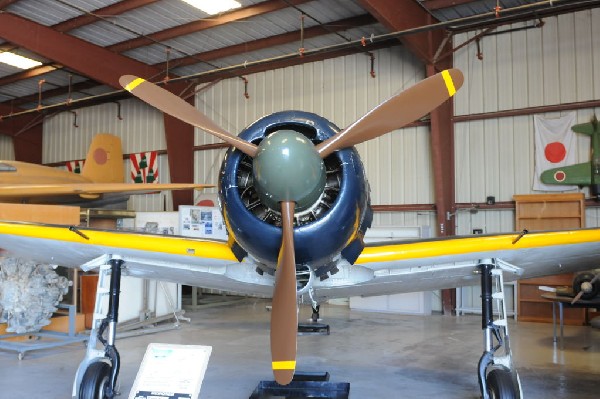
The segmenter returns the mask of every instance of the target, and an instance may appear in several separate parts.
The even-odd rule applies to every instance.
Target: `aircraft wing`
[[[477,265],[484,261],[492,260],[506,271],[503,276],[506,281],[586,270],[596,267],[600,262],[600,228],[549,232],[511,233],[507,234],[466,236],[393,243],[372,244],[366,247],[353,267],[356,273],[369,271],[374,276],[346,287],[338,286],[328,280],[336,280],[336,274],[322,283],[331,284],[331,295],[320,289],[319,297],[330,297],[364,296],[423,291],[458,287],[468,285],[478,285],[480,281]]]
[[[201,189],[215,186],[210,185],[179,183],[163,184],[157,183],[71,183],[69,184],[0,184],[0,199],[10,198],[40,197],[66,195],[78,195],[84,198],[98,198],[101,194],[112,193],[118,193],[126,195],[147,193],[165,190]]]
[[[556,168],[550,169],[543,172],[540,177],[541,182],[547,184],[551,184],[574,185],[583,186],[592,184],[591,169],[591,163],[589,162]]]
[[[570,272],[598,267],[600,260],[600,228],[567,231],[529,233],[519,237],[518,233],[508,234],[458,237],[366,246],[355,265],[339,263],[339,272],[327,279],[314,281],[313,286],[318,299],[363,295],[377,295],[448,288],[478,283],[477,266],[480,259],[492,259],[507,271],[506,280]],[[0,246],[7,254],[63,266],[91,268],[104,263],[109,256],[117,256],[123,259],[126,274],[139,277],[163,280],[257,296],[271,296],[274,278],[265,273],[262,277],[255,272],[256,264],[251,260],[237,261],[226,242],[171,236],[12,222],[0,222]]]
[[[117,256],[125,260],[124,274],[143,278],[156,279],[196,286],[219,289],[247,294],[271,296],[272,284],[252,284],[252,274],[257,276],[254,265],[238,262],[225,241],[207,240],[177,236],[106,230],[17,222],[0,222],[0,248],[5,251],[4,256],[22,257],[40,262],[70,267],[94,268],[100,266],[108,256]]]

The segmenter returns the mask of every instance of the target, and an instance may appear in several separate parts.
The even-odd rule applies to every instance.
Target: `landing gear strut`
[[[93,326],[85,357],[78,369],[73,390],[73,396],[77,395],[77,399],[113,399],[117,394],[117,380],[120,368],[120,355],[115,346],[116,330],[118,319],[118,314],[120,290],[121,270],[124,260],[111,257],[108,262],[100,267]],[[109,295],[108,312],[106,317],[102,319],[96,317],[101,317],[102,297],[105,295]],[[106,279],[110,274],[110,286],[106,289]],[[98,342],[102,344],[102,349],[95,349]],[[103,337],[106,331],[106,338]]]
[[[517,372],[513,365],[506,316],[502,270],[493,259],[480,260],[478,267],[481,274],[482,324],[484,339],[484,352],[480,359],[478,367],[478,377],[482,399],[522,399],[521,386]],[[499,318],[494,321],[493,302],[495,298],[499,314]]]

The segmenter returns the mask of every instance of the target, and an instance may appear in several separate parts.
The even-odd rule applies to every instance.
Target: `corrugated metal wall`
[[[477,58],[477,47],[474,43],[456,52],[454,64],[465,73],[465,83],[455,100],[455,115],[464,115],[600,99],[600,47],[597,39],[600,34],[600,27],[592,22],[600,20],[600,10],[595,9],[545,19],[542,27],[483,37],[480,44],[483,60]],[[486,196],[493,195],[497,201],[510,201],[513,194],[540,193],[532,191],[534,168],[534,139],[533,116],[529,115],[459,123],[455,124],[456,199],[458,203],[485,202]],[[482,228],[489,233],[514,230],[514,213],[509,211],[478,211],[478,213],[460,212],[456,220],[458,234],[470,234],[473,228]],[[577,135],[577,162],[589,161],[589,138]],[[587,109],[576,111],[577,123],[588,122],[594,113],[600,115],[599,109]],[[592,210],[588,214],[587,226],[599,226],[597,212]],[[475,32],[458,36],[455,40],[456,45],[473,36]],[[499,30],[521,28],[525,24],[516,24]],[[544,113],[547,118],[559,117],[561,113]]]
[[[0,135],[0,159],[7,160],[14,160],[14,146],[13,148],[12,138],[8,137],[9,136]]]

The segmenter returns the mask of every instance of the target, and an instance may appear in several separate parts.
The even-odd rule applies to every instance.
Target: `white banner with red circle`
[[[571,129],[575,121],[576,112],[571,112],[558,118],[549,119],[536,115],[534,116],[535,136],[535,169],[533,186],[533,190],[544,191],[565,191],[577,189],[577,186],[571,185],[551,185],[545,184],[540,181],[540,174],[546,170],[565,166],[575,164],[576,160],[575,147],[576,149],[576,138],[574,133]]]

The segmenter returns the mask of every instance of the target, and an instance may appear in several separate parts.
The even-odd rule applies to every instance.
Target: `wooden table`
[[[546,299],[552,302],[553,312],[553,341],[557,343],[556,320],[556,306],[558,303],[559,311],[560,341],[561,345],[563,343],[564,329],[563,311],[565,306],[568,308],[600,308],[600,297],[597,297],[591,300],[586,300],[580,299],[574,304],[570,304],[574,297],[551,294],[541,294],[542,298]]]

